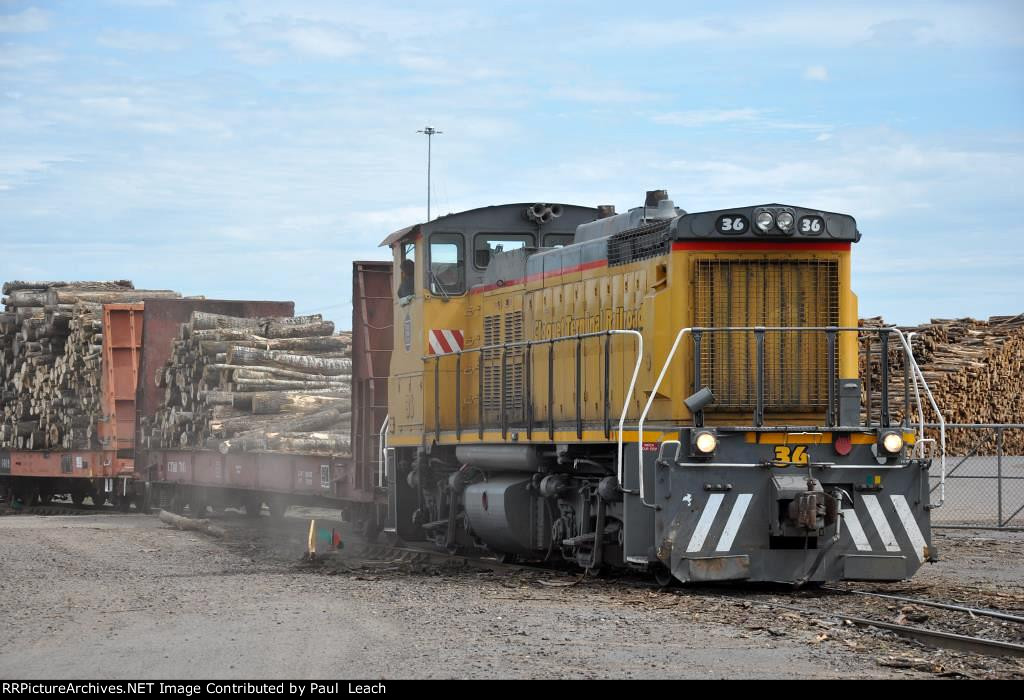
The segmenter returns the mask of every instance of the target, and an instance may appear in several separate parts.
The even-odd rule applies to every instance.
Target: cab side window
[[[486,269],[490,262],[492,256],[494,252],[515,250],[534,246],[534,237],[530,234],[498,234],[480,233],[474,237],[474,265],[479,269]]]
[[[416,276],[415,255],[415,242],[408,242],[406,243],[401,243],[401,259],[399,268],[400,272],[399,283],[397,294],[399,298],[407,297],[415,294],[415,280]]]
[[[556,233],[550,233],[545,235],[544,240],[544,246],[554,248],[562,247],[573,244],[574,238],[574,234]]]
[[[465,263],[463,237],[459,234],[438,233],[431,236],[429,250],[430,254],[428,287],[432,294],[444,297],[461,294],[465,291]]]

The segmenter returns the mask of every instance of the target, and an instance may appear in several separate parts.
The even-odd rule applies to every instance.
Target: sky
[[[1024,2],[644,2],[551,1],[417,2],[126,0],[57,2],[0,0],[0,279],[133,279],[137,286],[219,298],[295,300],[297,313],[318,312],[349,328],[352,260],[388,258],[378,244],[388,233],[426,218],[426,125],[444,132],[433,139],[433,215],[513,201],[640,206],[645,190],[666,188],[677,205],[691,212],[777,202],[856,216],[863,238],[854,251],[854,281],[862,314],[907,324],[942,318],[1024,313]]]

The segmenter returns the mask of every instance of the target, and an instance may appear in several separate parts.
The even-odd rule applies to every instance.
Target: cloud
[[[110,4],[122,6],[150,8],[159,7],[168,7],[176,5],[175,0],[106,0]]]
[[[760,119],[763,115],[764,111],[747,108],[739,109],[708,109],[680,111],[653,115],[652,120],[657,123],[675,126],[690,127],[697,127],[737,123],[750,123]]]
[[[915,45],[1023,46],[1024,41],[1019,10],[1014,2],[997,5],[977,3],[905,2],[884,7],[834,3],[787,12],[774,9],[766,13],[728,11],[718,14],[671,19],[623,21],[619,18],[597,24],[582,42],[590,45],[621,46],[634,44],[634,37],[643,37],[643,46],[650,49],[670,46],[728,42],[728,46],[787,45],[838,48],[872,44],[899,47]]]
[[[282,41],[295,50],[307,54],[329,58],[345,58],[359,52],[362,48],[362,44],[348,33],[336,27],[326,26],[318,26],[314,24],[299,24],[268,32],[272,37]]]
[[[825,81],[829,80],[829,74],[827,68],[824,66],[816,65],[814,66],[808,66],[804,71],[803,76],[806,80],[817,81]]]
[[[34,7],[30,7],[18,13],[6,15],[0,15],[0,33],[34,33],[46,31],[50,25],[50,13]]]
[[[659,124],[689,128],[722,127],[742,127],[749,130],[769,129],[770,130],[819,131],[831,129],[829,125],[819,123],[792,121],[778,118],[771,111],[748,108],[737,108],[733,109],[711,109],[689,110],[654,114],[649,118]]]
[[[11,44],[0,45],[0,68],[10,69],[13,73],[42,65],[55,63],[61,60],[61,55],[55,52],[30,46],[22,46]]]
[[[183,41],[170,36],[156,33],[128,30],[105,30],[97,39],[97,43],[108,48],[137,52],[156,51],[164,52],[180,50],[184,45]]]

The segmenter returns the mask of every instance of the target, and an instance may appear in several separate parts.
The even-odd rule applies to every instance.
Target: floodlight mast
[[[433,135],[444,133],[430,126],[427,126],[423,129],[416,132],[427,135],[428,139],[428,161],[427,184],[427,221],[430,222],[431,202],[431,162],[432,140]]]

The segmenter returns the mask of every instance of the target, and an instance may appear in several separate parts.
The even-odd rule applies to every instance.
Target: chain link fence
[[[1009,529],[1024,529],[1024,424],[953,424],[946,427],[946,477],[944,506],[931,512],[932,527],[967,528],[977,527]],[[940,464],[937,457],[933,462],[930,474],[931,501],[938,502],[940,488]],[[938,431],[929,431],[929,437],[938,438]]]

